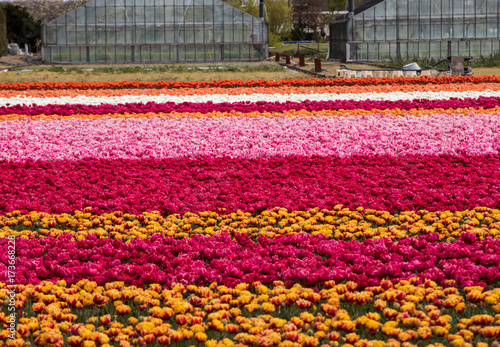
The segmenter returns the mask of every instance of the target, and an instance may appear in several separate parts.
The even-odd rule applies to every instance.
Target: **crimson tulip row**
[[[68,232],[56,238],[17,238],[16,243],[17,254],[16,281],[20,284],[37,283],[42,280],[64,280],[71,284],[83,279],[95,281],[101,285],[108,282],[119,281],[141,286],[151,283],[170,284],[175,282],[185,284],[209,284],[213,282],[233,286],[239,283],[259,281],[266,284],[279,280],[290,286],[297,282],[311,286],[323,284],[327,281],[354,281],[361,288],[380,285],[381,280],[388,279],[396,281],[413,277],[432,280],[443,285],[449,280],[455,280],[458,286],[491,286],[500,280],[500,240],[489,237],[478,241],[473,233],[465,233],[456,243],[440,242],[437,234],[424,235],[418,238],[409,238],[394,242],[386,238],[367,240],[363,242],[327,240],[323,235],[313,236],[305,233],[278,237],[270,239],[261,235],[255,243],[245,233],[236,233],[234,239],[227,233],[217,234],[211,237],[193,236],[188,239],[178,239],[156,235],[147,240],[136,238],[127,243],[119,240],[99,239],[94,235],[89,235],[86,240],[74,241]],[[7,281],[7,251],[0,254],[0,281]],[[8,239],[0,239],[1,248],[6,248]]]
[[[215,103],[211,102],[203,103],[194,103],[186,102],[178,104],[173,102],[161,103],[151,102],[139,103],[88,105],[80,104],[66,104],[62,105],[54,104],[41,106],[37,105],[13,105],[0,107],[0,115],[18,114],[31,116],[42,115],[54,115],[67,116],[76,114],[93,115],[99,115],[115,113],[156,113],[183,112],[187,113],[234,112],[240,113],[259,112],[284,112],[292,110],[320,111],[325,110],[355,110],[359,109],[368,110],[389,110],[398,109],[403,110],[422,109],[426,110],[439,109],[457,109],[461,108],[490,109],[500,105],[500,97],[481,97],[477,98],[457,98],[433,100],[421,99],[392,101],[370,100],[357,101],[349,100],[323,101],[283,102],[267,102],[263,101],[255,102]]]
[[[459,156],[445,155],[437,156],[410,155],[403,157],[378,156],[328,157],[311,157],[295,156],[282,158],[236,159],[227,158],[114,160],[97,159],[52,161],[0,162],[0,212],[4,213],[16,210],[58,213],[70,213],[91,205],[99,211],[108,212],[119,210],[130,213],[158,210],[163,214],[207,211],[235,211],[239,209],[250,212],[258,212],[278,206],[293,210],[304,210],[313,207],[331,209],[338,203],[350,208],[364,207],[379,210],[396,211],[427,209],[431,211],[464,210],[480,206],[495,208],[500,205],[500,155],[472,156]]]

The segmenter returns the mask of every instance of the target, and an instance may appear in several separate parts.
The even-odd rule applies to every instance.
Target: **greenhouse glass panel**
[[[71,12],[65,14],[46,24],[43,29],[43,42],[44,60],[55,62],[75,62],[79,61],[100,62],[123,62],[198,61],[230,59],[261,60],[266,58],[267,46],[267,26],[262,21],[219,1],[207,0],[92,0]],[[212,45],[216,42],[228,42],[226,47]],[[175,45],[164,48],[165,43]]]
[[[428,41],[420,41],[418,44],[418,56],[421,58],[429,58],[430,56],[430,42]]]
[[[115,7],[116,24],[122,26],[126,24],[125,13],[125,8],[121,7],[117,7],[116,9]]]
[[[488,56],[492,54],[492,41],[490,40],[481,40],[481,55],[484,56]]]
[[[408,1],[406,0],[398,0],[396,3],[397,12],[397,16],[401,18],[406,18],[408,15]]]
[[[165,7],[161,6],[157,6],[159,7],[153,8],[154,12],[154,22],[159,24],[164,22],[165,14]]]
[[[442,14],[442,11],[441,0],[430,0],[430,16],[433,18],[441,18]],[[442,0],[445,1],[449,1],[447,0]]]
[[[375,18],[377,21],[385,19],[386,13],[386,2],[383,2],[375,6]]]
[[[135,8],[133,7],[128,7],[126,8],[125,9],[125,21],[126,25],[130,26],[135,25],[135,20],[136,22],[135,15]]]
[[[55,44],[57,43],[56,34],[56,29],[51,28],[47,28],[45,38],[46,43],[49,44]]]
[[[151,57],[150,61],[155,62],[157,62],[161,60],[160,46],[151,46]]]
[[[198,43],[202,43],[205,42],[204,39],[204,32],[203,28],[195,27],[196,29],[195,28],[194,42]]]
[[[487,37],[487,33],[486,24],[483,22],[479,22],[476,24],[475,37],[476,38],[485,38]],[[466,36],[469,37],[471,36]]]
[[[382,24],[378,24],[380,25],[375,26],[375,40],[378,41],[385,41],[385,29],[386,27]]]
[[[161,43],[165,43],[165,31],[161,30],[156,30],[155,33],[155,42],[160,44]]]
[[[215,45],[214,47],[213,56],[215,61],[217,61],[224,60],[223,53],[223,49],[222,45]]]
[[[390,47],[390,43],[380,43],[378,47],[379,53],[379,60],[389,59],[392,57]]]
[[[413,20],[418,20],[419,14],[419,1],[409,1],[408,4],[408,19]]]
[[[464,37],[469,38],[474,38],[475,36],[475,27],[474,23],[465,23],[465,33]]]
[[[155,31],[153,30],[148,29],[146,30],[145,31],[145,43],[155,43]]]
[[[100,6],[96,6],[95,10],[96,16],[95,21],[96,19],[96,23],[106,23],[106,7]]]
[[[356,48],[356,53],[357,59],[368,59],[368,45],[366,44],[358,44]]]
[[[223,42],[228,43],[234,42],[233,41],[233,30],[232,30],[229,28],[225,28],[223,31],[223,38],[224,38]]]
[[[116,24],[116,12],[115,7],[105,7],[106,20],[106,25],[112,25]]]
[[[175,15],[174,7],[172,6],[165,6],[164,10],[165,16],[165,18],[164,23],[167,24],[174,23],[174,13]]]
[[[486,5],[486,0],[476,0],[476,14],[484,14],[488,13]]]
[[[86,14],[86,8],[85,6],[81,6],[75,10],[76,22],[79,25],[83,25],[85,24]]]
[[[373,41],[374,39],[374,32],[375,28],[373,20],[369,22],[365,21],[364,34],[364,40],[369,41]]]
[[[205,26],[205,23],[210,23],[214,22],[214,11],[213,7],[206,7],[206,5],[203,9],[203,22]]]
[[[239,60],[241,59],[240,54],[240,45],[234,44],[235,45],[231,45],[231,60]]]
[[[183,19],[186,23],[193,24],[194,20],[194,8],[193,6],[189,6],[183,9],[185,10],[183,11],[184,15],[184,19]]]
[[[391,24],[389,22],[386,26],[386,40],[391,41],[395,41],[397,37],[397,28],[395,24]]]
[[[173,29],[169,30],[165,30],[165,42],[170,43],[176,43],[176,39],[175,30]]]
[[[67,61],[71,61],[70,52],[70,48],[66,46],[67,47],[62,46],[60,50],[60,56],[62,60]]]
[[[485,14],[486,6],[486,0],[465,0],[464,6],[464,10],[466,14],[471,13],[481,14]]]
[[[460,55],[465,56],[469,56],[471,52],[470,53],[469,41],[461,41],[457,44],[459,44],[459,49]]]
[[[398,24],[397,40],[407,40],[408,38],[408,23],[406,22],[402,22]]]
[[[498,23],[496,22],[490,23],[492,22],[488,22],[487,25],[487,37],[490,37],[494,38],[498,37]]]
[[[493,14],[497,15],[498,0],[485,0],[486,2],[486,11],[485,13],[489,14]]]
[[[353,40],[356,41],[365,40],[363,30],[363,24],[364,23],[360,22],[356,24],[353,30]]]
[[[96,44],[99,45],[105,45],[106,43],[106,32],[104,31],[96,31]]]
[[[419,39],[419,25],[413,22],[409,22],[411,23],[408,26],[408,39],[411,40],[415,40]]]
[[[460,23],[460,22],[458,23],[454,23],[452,27],[452,33],[453,33],[452,37],[455,38],[463,38],[464,36],[464,23]]]
[[[470,53],[468,54],[464,52],[463,55],[469,56],[468,55],[475,57],[478,57],[482,55],[481,52],[481,40],[471,40],[470,43]]]
[[[214,22],[223,22],[223,15],[224,11],[223,10],[223,6],[221,5],[215,5],[214,8]]]
[[[72,30],[71,31],[67,31],[67,44],[69,45],[73,45],[77,43],[76,40],[76,32]]]
[[[453,0],[453,13],[454,17],[459,16],[463,16],[464,12],[464,0]]]
[[[375,14],[374,7],[363,12],[364,16],[364,21],[373,21],[375,18]]]
[[[430,17],[431,11],[431,0],[420,0],[420,9],[419,7],[420,13],[420,17],[426,17],[426,18]]]
[[[452,41],[451,44],[451,54],[449,55],[456,56],[460,55],[459,50],[459,42],[457,41]]]
[[[195,35],[195,31],[193,26],[189,26],[191,27],[185,27],[184,32],[184,39],[183,43],[194,43]]]
[[[87,41],[87,33],[85,29],[86,28],[79,28],[76,32],[76,38],[77,42],[75,42],[79,45],[85,45]]]
[[[492,53],[494,53],[499,52],[500,48],[500,42],[497,40],[493,40],[492,43]]]
[[[438,58],[442,57],[441,50],[441,42],[432,42],[432,41],[430,42],[429,55],[431,57]]]
[[[126,43],[129,44],[133,44],[134,42],[134,36],[135,32],[131,30],[127,30],[126,32],[125,30],[125,35]]]
[[[407,42],[400,42],[400,56],[406,57],[410,57],[408,55],[408,46]]]
[[[195,54],[195,60],[198,61],[205,61],[205,45],[197,45],[199,46],[195,46],[196,53]]]
[[[56,20],[55,24],[59,27],[65,27],[66,25],[66,19],[68,19],[64,16],[62,17],[58,17]]]
[[[155,15],[156,8],[152,6],[147,6],[149,7],[145,7],[145,23],[148,24],[153,24],[155,23],[155,19],[156,13]]]
[[[407,43],[408,47],[408,51],[407,56],[411,58],[415,58],[419,57],[419,43],[417,42],[409,42]]]
[[[145,32],[142,28],[142,30],[137,30],[133,33],[135,33],[135,39],[134,43],[141,44],[143,44],[145,41]],[[98,40],[98,45],[99,43],[99,38]]]
[[[67,43],[66,39],[67,37],[66,33],[67,34],[65,30],[58,30],[57,35],[57,40],[58,44],[66,45]]]
[[[125,53],[125,47],[121,46],[116,46],[114,56],[116,61],[124,61]]]
[[[450,24],[446,23],[442,23],[441,25],[442,31],[442,38],[445,39],[451,38],[451,33],[450,35],[451,28]]]
[[[385,1],[386,5],[386,19],[395,19],[396,17],[396,0],[387,0]]]
[[[443,17],[452,18],[453,12],[453,0],[442,0],[442,9]]]
[[[379,58],[379,44],[377,43],[369,43],[368,46],[368,55],[369,59],[374,59],[378,60]]]
[[[428,23],[421,23],[420,26],[420,39],[425,40],[427,40],[431,38],[430,29],[430,24]]]

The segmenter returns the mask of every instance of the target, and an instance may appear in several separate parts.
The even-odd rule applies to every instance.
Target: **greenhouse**
[[[352,14],[330,23],[330,56],[335,59],[354,60],[383,60],[401,58],[445,58],[449,56],[486,57],[499,51],[500,4],[497,0],[372,0],[353,10]]]
[[[258,61],[266,58],[268,49],[268,33],[266,23],[219,0],[93,0],[49,22],[42,28],[42,57],[45,62],[71,63],[88,62],[92,63],[139,62],[199,62],[222,61]]]

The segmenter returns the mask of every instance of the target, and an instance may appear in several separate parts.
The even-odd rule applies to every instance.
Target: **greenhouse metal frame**
[[[403,58],[431,58],[438,59],[450,56],[487,57],[499,51],[500,34],[500,3],[495,0],[376,0],[370,2],[361,8],[355,10],[352,17],[347,16],[330,24],[330,55],[333,59],[352,60],[383,60]]]
[[[42,59],[47,62],[58,63],[131,63],[164,62],[251,61],[260,61],[268,57],[268,36],[267,25],[262,19],[254,17],[219,0],[93,0],[45,24],[42,30]]]

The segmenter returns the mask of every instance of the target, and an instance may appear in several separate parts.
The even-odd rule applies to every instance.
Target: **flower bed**
[[[500,334],[500,104],[498,77],[422,78],[260,81],[78,83],[36,83],[0,84],[0,312],[0,346],[106,346],[166,345],[201,346],[489,346],[497,345]]]

